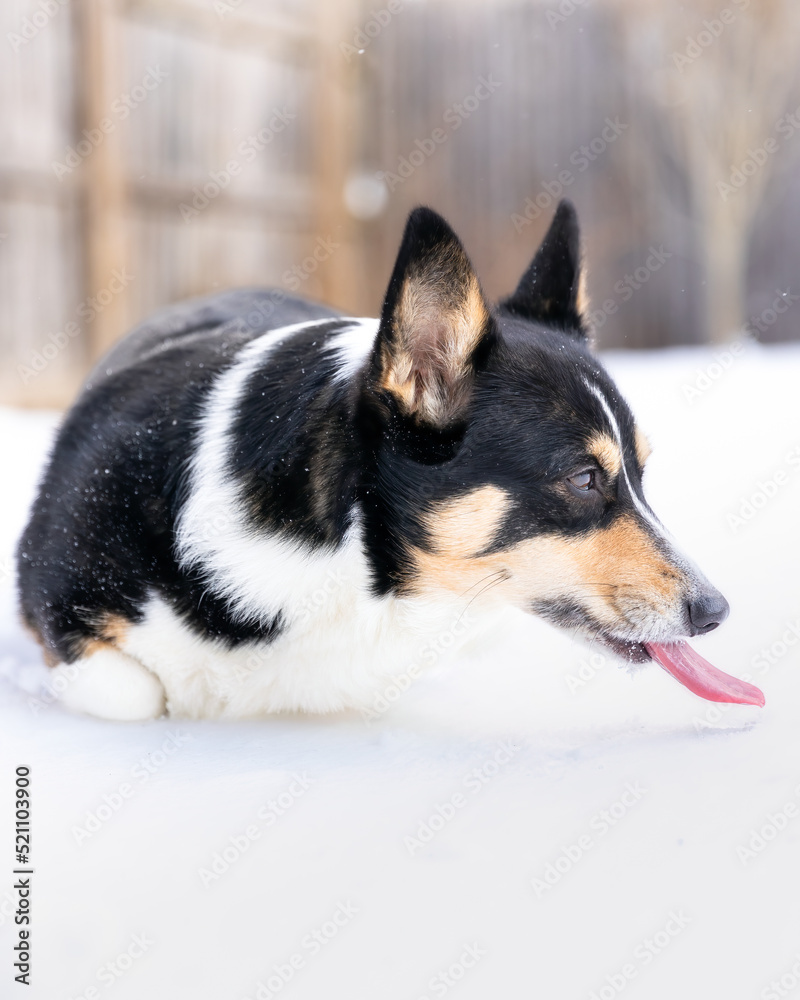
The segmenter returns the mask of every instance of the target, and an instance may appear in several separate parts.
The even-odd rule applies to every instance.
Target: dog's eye
[[[570,477],[566,480],[577,490],[581,492],[587,492],[591,490],[595,487],[595,474],[594,470],[587,470]]]

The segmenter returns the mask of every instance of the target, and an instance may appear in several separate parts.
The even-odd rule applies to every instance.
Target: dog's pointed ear
[[[558,326],[585,337],[589,334],[585,317],[586,301],[578,222],[575,208],[569,200],[561,200],[547,234],[514,293],[501,303],[501,307],[512,313],[528,319]]]
[[[390,395],[400,413],[437,430],[452,427],[463,419],[476,372],[487,357],[496,336],[494,322],[471,263],[458,238],[443,218],[428,208],[417,208],[410,214],[383,305],[379,331],[371,363],[371,390],[381,396]]]

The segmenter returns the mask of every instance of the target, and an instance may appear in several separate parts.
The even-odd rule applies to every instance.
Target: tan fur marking
[[[41,642],[43,658],[46,666],[49,668],[55,668],[61,661],[57,654],[45,646]]]
[[[122,616],[112,613],[106,613],[99,619],[98,626],[100,637],[87,639],[83,642],[80,652],[80,658],[85,658],[107,647],[120,648],[127,635],[131,623]]]
[[[412,273],[404,282],[395,315],[395,329],[399,341],[383,357],[381,387],[395,395],[407,413],[415,413],[434,424],[445,423],[454,417],[466,400],[470,388],[467,376],[467,361],[477,346],[488,318],[488,311],[476,277],[464,264],[454,278],[451,261],[448,268],[443,268],[440,280],[422,280]]]
[[[100,628],[101,634],[104,640],[116,646],[120,646],[127,637],[131,622],[120,615],[109,613],[103,617]]]
[[[622,466],[622,457],[619,446],[614,438],[602,432],[596,432],[587,444],[587,451],[596,458],[602,468],[613,477],[618,475]]]
[[[642,530],[632,517],[622,517],[609,529],[593,532],[577,544],[582,564],[585,568],[587,581],[609,582],[622,586],[644,589],[665,599],[673,596],[678,575],[675,569],[658,550],[650,536]]]
[[[400,401],[405,412],[413,412],[416,393],[418,388],[413,375],[414,363],[410,352],[402,348],[398,348],[391,353],[384,351],[383,366],[383,376],[379,386],[390,392]]]
[[[635,447],[638,460],[641,466],[644,466],[652,451],[648,438],[637,425],[635,429]]]
[[[100,638],[87,638],[78,642],[77,647],[79,658],[84,658],[109,645],[119,647],[124,640],[130,627],[130,621],[119,615],[111,613],[102,616],[99,623]],[[57,666],[62,662],[58,654],[47,646],[38,630],[32,625],[23,622],[24,628],[42,648],[42,655],[46,666],[52,668]]]
[[[577,296],[576,297],[576,309],[579,315],[585,322],[588,316],[590,308],[590,302],[588,294],[585,267],[581,265],[579,273]]]
[[[573,538],[556,535],[543,536],[522,542],[511,548],[484,556],[470,555],[468,550],[481,551],[475,546],[442,543],[432,552],[412,551],[417,575],[412,589],[417,595],[444,589],[468,598],[485,586],[487,597],[516,605],[526,611],[537,602],[567,598],[579,604],[604,627],[616,632],[631,630],[650,617],[668,612],[680,602],[685,583],[684,574],[661,554],[650,537],[632,517],[622,517],[609,529],[598,530]],[[467,509],[465,505],[460,512],[466,518]],[[435,535],[441,538],[441,526]]]
[[[506,492],[490,484],[439,507],[427,517],[427,524],[436,556],[443,559],[463,559],[472,557],[487,548],[495,536],[510,505],[510,498]]]

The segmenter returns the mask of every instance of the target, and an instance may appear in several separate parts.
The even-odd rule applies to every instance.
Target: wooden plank
[[[235,9],[238,5],[236,0],[228,0],[228,4],[234,8],[231,13],[222,16],[214,10],[212,1],[202,7],[180,0],[119,0],[121,15],[138,19],[149,26],[168,28],[180,33],[189,33],[215,44],[257,47],[259,51],[283,58],[294,58],[299,54],[312,55],[313,30],[308,27],[305,19],[292,19],[273,12],[265,12],[265,16],[256,18]]]
[[[81,224],[84,266],[84,300],[92,299],[101,306],[85,329],[92,359],[99,357],[125,332],[130,318],[129,304],[131,285],[119,280],[129,259],[125,229],[126,195],[119,129],[113,129],[107,133],[81,165],[83,215]],[[83,139],[83,130],[97,130],[110,115],[112,102],[122,89],[118,75],[121,53],[117,35],[116,0],[84,0],[76,9],[76,73],[80,81],[77,134]]]
[[[0,165],[0,200],[45,203],[67,206],[71,206],[75,199],[75,190],[69,179],[60,184],[54,178],[52,170],[24,168],[15,166]]]
[[[317,78],[315,107],[308,112],[315,114],[314,143],[314,183],[316,191],[316,229],[320,238],[338,245],[316,272],[317,286],[324,301],[357,314],[361,310],[364,292],[357,242],[361,227],[348,214],[344,200],[344,190],[358,144],[353,90],[358,82],[357,69],[346,61],[339,47],[340,39],[357,28],[362,11],[361,5],[350,0],[333,3],[328,0],[317,0],[315,17],[317,53],[315,63]]]
[[[292,219],[306,220],[313,214],[314,198],[312,186],[301,178],[274,178],[274,186],[266,190],[237,190],[233,185],[221,191],[209,200],[203,193],[203,187],[209,180],[208,176],[193,181],[151,176],[146,179],[130,177],[126,183],[129,200],[134,206],[160,207],[165,214],[174,215],[175,222],[183,222],[179,213],[181,204],[198,213],[197,217],[222,213],[260,214],[271,221],[273,216],[277,224],[284,226]],[[219,188],[212,185],[209,189],[212,194]]]

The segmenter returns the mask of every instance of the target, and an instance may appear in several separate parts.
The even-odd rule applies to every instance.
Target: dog
[[[129,334],[93,372],[62,425],[17,551],[21,613],[59,676],[66,707],[111,720],[145,720],[168,714],[191,718],[252,718],[283,711],[322,713],[369,707],[400,669],[417,675],[421,649],[438,635],[457,645],[476,628],[494,628],[509,605],[604,645],[629,662],[657,660],[691,688],[693,670],[676,664],[683,639],[715,629],[729,614],[726,600],[678,550],[644,499],[641,482],[649,445],[623,398],[590,347],[577,216],[565,200],[514,293],[492,307],[458,238],[443,218],[426,207],[410,213],[379,319],[352,319],[313,302],[267,290],[236,290],[168,308]],[[706,672],[704,697],[740,701],[744,682]]]

